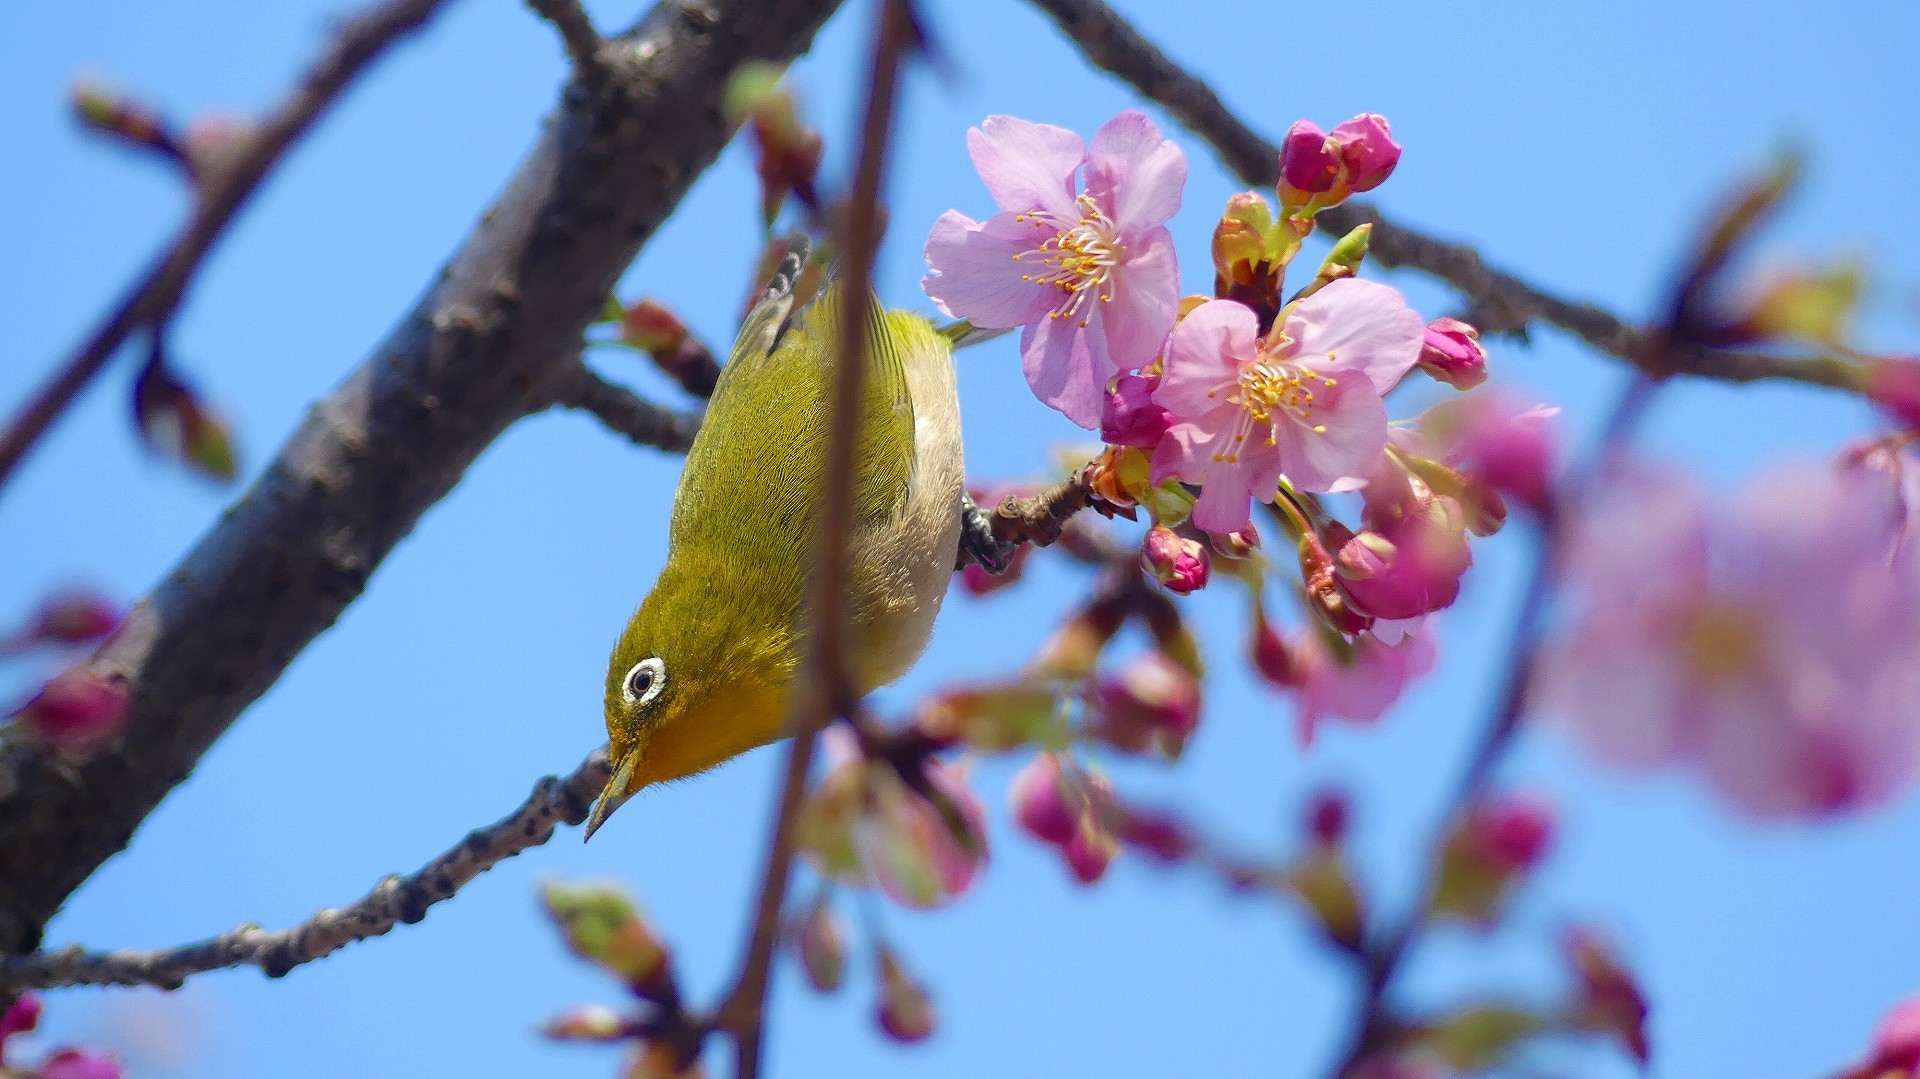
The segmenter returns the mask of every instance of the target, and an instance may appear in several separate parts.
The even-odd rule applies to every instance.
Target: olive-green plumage
[[[785,286],[777,284],[747,318],[687,458],[675,500],[667,565],[621,637],[609,662],[605,700],[615,773],[595,810],[587,834],[633,792],[647,785],[691,775],[778,737],[800,656],[802,611],[809,583],[831,416],[830,381],[842,300],[835,286],[803,311],[791,314]],[[923,652],[956,558],[964,488],[959,418],[949,343],[922,317],[893,310],[881,314],[869,333],[849,548],[849,663],[856,690],[863,693],[898,678]]]

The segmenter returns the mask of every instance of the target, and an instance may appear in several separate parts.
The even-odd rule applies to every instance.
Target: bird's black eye
[[[643,705],[655,698],[663,688],[666,678],[665,664],[659,657],[650,657],[635,664],[628,672],[622,684],[623,695],[630,705]]]

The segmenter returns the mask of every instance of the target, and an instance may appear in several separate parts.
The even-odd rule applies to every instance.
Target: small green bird
[[[800,312],[793,311],[793,286],[806,258],[798,243],[742,327],[688,456],[675,499],[667,564],[612,651],[605,687],[605,709],[614,771],[587,824],[587,836],[634,793],[650,785],[692,775],[780,737],[802,653],[803,623],[831,419],[831,374],[843,297],[837,284]],[[849,666],[854,689],[862,694],[899,678],[924,651],[956,560],[965,501],[960,419],[950,341],[925,319],[909,312],[879,312],[867,343],[861,432],[857,444],[848,568]]]

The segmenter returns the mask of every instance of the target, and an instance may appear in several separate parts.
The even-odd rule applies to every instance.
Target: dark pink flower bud
[[[1163,525],[1155,525],[1142,543],[1141,567],[1172,592],[1183,596],[1206,586],[1210,573],[1210,556],[1206,547],[1196,541],[1181,536]]]
[[[879,982],[880,994],[877,1010],[877,1020],[882,1031],[893,1040],[903,1043],[919,1042],[931,1035],[935,1024],[935,1013],[931,999],[924,986],[905,970],[890,948],[883,945],[879,948]]]
[[[1296,122],[1283,138],[1279,154],[1280,179],[1277,190],[1283,206],[1291,208],[1306,204],[1312,196],[1330,191],[1339,180],[1342,161],[1340,150],[1329,136],[1311,121],[1303,119]]]
[[[1063,855],[1072,874],[1081,884],[1092,885],[1101,880],[1118,850],[1115,838],[1089,817],[1083,819],[1072,838],[1063,849]]]
[[[1388,120],[1377,114],[1363,114],[1336,126],[1328,137],[1337,149],[1346,187],[1356,193],[1372,190],[1385,181],[1396,167],[1401,155],[1401,147],[1393,141]]]
[[[1197,847],[1197,842],[1187,824],[1177,816],[1168,811],[1129,807],[1124,810],[1124,818],[1118,838],[1128,846],[1149,854],[1163,862],[1174,863],[1184,860]]]
[[[77,665],[54,677],[12,717],[25,731],[46,744],[64,753],[83,755],[118,736],[126,720],[130,698],[127,687],[120,680],[102,676]]]
[[[1055,756],[1048,751],[1035,756],[1014,778],[1010,792],[1015,819],[1026,832],[1047,843],[1061,847],[1073,839],[1084,801],[1077,790],[1071,790]]]
[[[118,626],[123,613],[118,605],[99,593],[88,589],[76,588],[61,591],[47,597],[28,624],[10,641],[0,643],[0,655],[24,650],[44,644],[79,645],[103,639]]]
[[[1154,404],[1151,397],[1159,382],[1159,377],[1128,374],[1120,377],[1104,398],[1101,422],[1101,438],[1110,445],[1154,449],[1171,424],[1171,415],[1164,407]]]
[[[1308,806],[1307,817],[1308,828],[1316,843],[1325,846],[1336,846],[1343,841],[1347,833],[1350,815],[1350,804],[1346,792],[1336,789],[1324,789],[1315,793]]]
[[[1524,873],[1536,866],[1550,847],[1554,825],[1554,814],[1551,804],[1537,795],[1519,794],[1502,797],[1483,803],[1472,812],[1468,826],[1470,836],[1491,867],[1500,872]]]
[[[1880,359],[1867,369],[1864,391],[1871,400],[1910,429],[1920,432],[1920,358],[1896,358]]]
[[[16,1000],[0,1017],[0,1044],[14,1035],[36,1029],[43,1012],[42,1000],[36,995],[29,992]]]
[[[1393,620],[1416,617],[1451,605],[1459,594],[1460,578],[1472,561],[1456,505],[1444,499],[1431,499],[1418,511],[1397,516],[1342,543],[1338,556],[1338,586],[1353,608],[1373,618]]]
[[[1197,727],[1201,713],[1200,682],[1184,667],[1157,650],[1145,654],[1099,680],[1095,695],[1100,712],[1099,729],[1117,747],[1140,752],[1157,735],[1166,735],[1182,743]]]
[[[1257,612],[1250,648],[1253,666],[1257,674],[1271,686],[1284,689],[1298,686],[1300,680],[1285,640],[1266,618],[1263,612]]]
[[[43,1061],[38,1072],[39,1079],[121,1079],[122,1073],[119,1063],[112,1056],[92,1050],[76,1048],[64,1048],[52,1054]]]
[[[1483,383],[1487,376],[1487,355],[1480,343],[1477,329],[1469,324],[1453,318],[1439,318],[1428,325],[1418,363],[1429,376],[1458,390],[1468,390]]]

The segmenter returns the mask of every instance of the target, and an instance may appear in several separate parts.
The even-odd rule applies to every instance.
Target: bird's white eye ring
[[[639,706],[649,703],[663,690],[666,679],[666,668],[663,660],[658,657],[650,657],[635,664],[627,673],[621,684],[624,698],[630,706]]]

